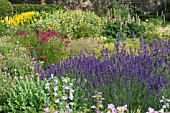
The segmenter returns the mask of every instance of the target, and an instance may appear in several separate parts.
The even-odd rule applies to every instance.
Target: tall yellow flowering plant
[[[33,19],[32,21],[33,16],[35,16],[39,14],[39,12],[35,12],[31,11],[33,12],[26,12],[16,15],[13,17],[7,17],[2,20],[0,20],[0,24],[1,23],[12,25],[23,25],[25,24],[30,25],[28,24],[33,23]]]

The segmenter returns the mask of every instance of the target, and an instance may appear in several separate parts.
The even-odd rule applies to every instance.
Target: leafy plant
[[[6,94],[8,97],[5,103],[4,102],[1,106],[3,112],[32,112],[41,111],[46,104],[47,106],[49,99],[45,89],[45,84],[48,82],[44,81],[46,80],[42,81],[38,79],[35,81],[32,79],[25,78],[24,80],[20,80],[20,79],[16,77],[15,80],[16,82],[13,87],[11,87],[7,88]]]
[[[156,18],[149,18],[148,20],[147,18],[147,23],[152,23],[156,26],[162,26],[164,22],[162,19]]]
[[[13,4],[13,10],[14,14],[19,14],[25,12],[33,12],[31,11],[37,12],[41,12],[45,11],[46,13],[50,13],[51,12],[52,13],[54,11],[63,9],[63,7],[57,4]]]
[[[4,18],[6,16],[12,16],[13,8],[12,4],[7,0],[0,0],[0,4],[1,2],[0,7],[0,18]]]
[[[2,73],[3,76],[7,76],[13,78],[16,76],[27,76],[34,75],[34,68],[35,62],[32,58],[28,50],[24,47],[20,46],[20,44],[16,44],[16,45],[12,42],[10,41],[12,41],[11,37],[1,37],[0,42],[1,43],[0,48],[1,57],[0,64],[0,69]]]
[[[59,59],[67,57],[67,54],[65,53],[66,49],[68,46],[70,42],[70,40],[66,37],[68,37],[67,34],[61,34],[54,30],[48,30],[47,32],[42,30],[38,30],[37,32],[34,31],[18,30],[15,33],[15,38],[13,38],[13,42],[15,42],[17,41],[25,47],[31,52],[29,53],[35,53],[33,54],[34,58],[38,61],[39,60],[44,62],[44,65],[47,65],[51,63],[57,63]]]
[[[47,31],[48,29],[52,29],[58,31],[58,32],[63,34],[68,33],[69,37],[73,38],[74,39],[78,38],[81,36],[88,36],[94,34],[92,35],[97,35],[101,33],[104,26],[104,22],[102,19],[92,12],[88,11],[65,11],[65,13],[63,10],[59,11],[58,11],[52,15],[47,19],[41,20],[40,20],[35,24],[30,26],[32,27],[37,30],[37,29],[41,29]],[[81,35],[79,32],[79,31],[82,33]],[[84,26],[85,25],[87,26]]]

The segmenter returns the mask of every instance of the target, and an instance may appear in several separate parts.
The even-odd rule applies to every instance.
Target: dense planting
[[[0,22],[0,108],[0,112],[5,113],[21,113],[25,112],[34,113],[106,113],[170,113],[170,43],[169,24],[158,18],[151,18],[143,21],[132,11],[131,13],[121,4],[114,2],[114,5],[106,8],[106,14],[102,15],[95,15],[101,13],[100,11],[96,13],[90,11],[74,10],[59,10],[61,7],[56,4],[50,5],[47,4],[41,5],[26,4],[14,5],[14,15],[1,15]],[[0,3],[0,10],[2,7]]]
[[[125,43],[121,48],[118,41],[115,44],[115,49],[116,53],[109,56],[107,47],[101,51],[101,57],[97,58],[94,54],[87,51],[86,56],[84,53],[80,53],[80,55],[75,57],[72,56],[69,58],[59,62],[58,64],[52,64],[47,68],[40,67],[36,67],[36,69],[40,74],[41,79],[45,77],[49,78],[51,74],[63,76],[61,75],[65,74],[74,76],[77,80],[81,80],[81,82],[76,84],[80,87],[82,87],[82,89],[89,101],[91,100],[90,97],[94,90],[97,89],[104,93],[104,98],[106,98],[107,102],[113,102],[117,105],[120,105],[128,103],[129,107],[135,109],[140,106],[145,109],[149,106],[160,108],[154,104],[160,99],[153,95],[162,95],[162,91],[165,87],[165,89],[169,90],[170,82],[169,80],[170,76],[170,69],[169,64],[170,66],[169,58],[170,48],[169,41],[162,40],[160,39],[158,43],[154,38],[152,41],[152,46],[149,48],[147,43],[141,37],[140,41],[141,45],[140,49],[134,50],[130,50],[130,54],[124,49]],[[83,80],[87,80],[84,86],[82,86]],[[146,103],[140,103],[143,99]],[[113,96],[115,95],[119,95],[119,97]],[[150,99],[152,100],[148,100],[148,96]],[[135,106],[136,103],[139,106]],[[168,92],[167,96],[170,94]]]

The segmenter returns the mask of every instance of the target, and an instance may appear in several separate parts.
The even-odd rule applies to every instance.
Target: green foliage
[[[122,19],[127,19],[128,17],[128,12],[125,6],[123,6],[123,5],[116,2],[115,1],[114,5],[109,6],[108,9],[108,13],[111,19],[112,18],[116,18],[119,19],[117,18]]]
[[[145,26],[143,25],[139,25],[139,24],[135,22],[130,22],[132,23],[128,23],[127,26],[129,29],[128,31],[134,31],[134,32],[136,36],[136,37],[140,37],[145,31]],[[126,34],[129,35],[131,34],[128,34],[129,32],[124,31],[126,32],[124,33],[128,33]],[[132,33],[131,35],[131,37],[133,37],[132,34],[133,35]]]
[[[108,22],[103,32],[103,35],[107,37],[107,40],[105,42],[109,43],[111,42],[115,42],[115,41],[117,37],[118,33],[124,34],[124,38],[127,37],[125,38],[129,37],[127,38],[133,38],[140,37],[145,31],[145,26],[142,24],[140,24],[135,21],[131,21],[127,22],[128,21],[122,22],[116,21],[110,22],[112,21]]]
[[[152,23],[156,26],[162,26],[164,22],[162,19],[156,18],[149,18],[147,21],[147,23]]]
[[[0,18],[2,18],[6,16],[11,16],[12,15],[13,7],[11,3],[7,0],[0,0]]]
[[[93,36],[95,34],[93,34],[95,31],[92,25],[90,24],[84,23],[86,24],[83,24],[77,27],[74,33],[76,38],[81,38]]]
[[[48,97],[45,88],[46,81],[42,81],[38,79],[35,81],[32,79],[24,78],[24,80],[20,80],[20,79],[16,77],[15,80],[16,82],[13,87],[8,87],[6,93],[6,94],[8,97],[5,103],[4,102],[1,106],[3,112],[34,112],[42,110],[42,109],[48,101]]]
[[[22,47],[18,44],[17,43],[19,43],[17,40],[16,45],[10,41],[12,41],[11,37],[1,37],[0,42],[1,43],[0,48],[0,53],[1,57],[0,64],[0,68],[3,76],[8,76],[14,78],[12,77],[19,76],[34,75],[34,67],[35,63],[33,59],[32,59],[28,50],[24,47]]]
[[[45,30],[52,29],[57,31],[61,33],[68,33],[69,36],[74,39],[77,38],[79,38],[81,36],[97,35],[101,33],[104,26],[104,21],[99,17],[92,12],[86,11],[87,12],[81,11],[67,11],[65,12],[61,10],[62,11],[57,11],[57,12],[50,16],[49,17],[48,19],[40,20],[35,24],[31,26],[35,29],[41,29]],[[79,32],[79,30],[82,33],[81,35]],[[87,26],[84,26],[85,25]],[[83,31],[84,30],[86,31]],[[77,33],[79,34],[76,34]]]
[[[43,12],[41,11],[50,12],[48,13],[58,10],[63,9],[63,7],[57,4],[13,4],[13,10],[16,15],[16,13],[19,14],[25,12],[33,11],[38,12]]]
[[[98,37],[89,37],[87,38],[82,38],[75,40],[71,41],[66,51],[68,52],[65,54],[71,55],[75,55],[75,56],[81,53],[79,52],[81,51],[85,51],[86,48],[89,52],[95,52],[98,56],[100,53],[101,48],[102,50],[103,45],[102,41],[104,41]]]
[[[36,57],[34,54],[34,58],[36,58],[36,60],[39,60],[44,62],[44,65],[47,65],[51,63],[57,63],[59,59],[63,59],[68,56],[67,55],[65,51],[68,46],[70,42],[68,39],[67,34],[60,34],[57,32],[53,30],[48,30],[47,32],[42,30],[38,30],[37,32],[29,30],[29,27],[28,30],[17,30],[15,33],[15,37],[13,37],[13,42],[15,43],[19,42],[22,46],[26,47],[31,54],[32,54],[34,50],[36,53]]]
[[[0,36],[3,36],[8,35],[9,36],[10,34],[11,36],[14,30],[11,26],[1,23],[0,24]]]

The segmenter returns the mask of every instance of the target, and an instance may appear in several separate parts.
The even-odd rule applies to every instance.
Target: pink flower
[[[150,107],[149,106],[148,111],[152,113],[153,111],[154,113],[154,109]]]
[[[55,110],[57,111],[52,112],[54,113],[58,113],[60,111]]]
[[[44,108],[44,112],[49,113],[50,111],[51,110],[47,107],[48,108]]]
[[[124,111],[127,110],[127,105],[124,105],[123,108]]]
[[[154,110],[153,108],[149,107],[148,109],[149,113],[159,113],[159,112]]]
[[[111,110],[115,108],[113,104],[108,104],[108,109],[110,109]]]
[[[95,110],[96,113],[101,113],[101,111],[99,110]]]

